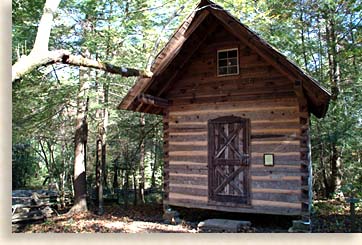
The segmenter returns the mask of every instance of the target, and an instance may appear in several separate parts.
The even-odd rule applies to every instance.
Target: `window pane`
[[[237,50],[231,50],[233,51],[228,51],[228,58],[237,57]]]
[[[228,69],[227,73],[230,74],[236,74],[237,72],[237,67],[235,66],[231,67],[228,67]]]
[[[228,65],[231,66],[229,65],[233,66],[236,66],[237,64],[237,58],[232,58],[230,59],[229,60]]]
[[[219,60],[219,67],[226,66],[227,66],[227,60],[225,59],[223,60]]]
[[[219,69],[219,75],[227,74],[227,67],[222,67],[220,68]]]
[[[227,58],[227,52],[219,52],[218,55],[218,59],[222,59]]]

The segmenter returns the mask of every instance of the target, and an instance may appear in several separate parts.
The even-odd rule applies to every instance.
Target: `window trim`
[[[228,76],[239,75],[240,71],[239,70],[239,56],[238,47],[234,48],[224,49],[217,50],[217,56],[216,54],[217,64],[217,76],[219,77]],[[219,53],[222,52],[233,51],[236,50],[237,54],[237,71],[236,73],[228,74],[219,74]],[[226,67],[228,67],[227,65]]]

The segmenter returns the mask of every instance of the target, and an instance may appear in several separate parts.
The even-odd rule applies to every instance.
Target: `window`
[[[238,54],[238,50],[236,47],[235,49],[219,50],[217,52],[217,67],[218,71],[217,72],[218,76],[236,75],[239,74]]]

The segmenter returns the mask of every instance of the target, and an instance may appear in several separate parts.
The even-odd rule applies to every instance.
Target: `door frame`
[[[250,145],[251,135],[250,119],[246,118],[239,117],[231,115],[208,120],[208,200],[210,204],[220,204],[230,206],[241,205],[243,206],[251,204],[250,191],[251,182],[249,171],[250,171],[251,153],[251,149]],[[243,153],[246,153],[247,155],[246,159],[240,161],[244,163],[239,167],[243,168],[243,188],[246,193],[242,202],[232,201],[233,198],[227,201],[221,200],[214,195],[214,187],[212,179],[214,175],[213,160],[215,150],[214,135],[214,126],[218,124],[227,124],[229,123],[240,123],[243,130]]]

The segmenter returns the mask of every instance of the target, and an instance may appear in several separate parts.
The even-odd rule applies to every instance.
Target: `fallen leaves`
[[[188,216],[181,224],[177,225],[166,224],[162,218],[163,210],[162,205],[156,204],[148,204],[141,206],[131,206],[126,208],[122,206],[114,205],[106,206],[104,215],[97,215],[96,212],[84,212],[71,215],[65,214],[51,217],[43,223],[29,224],[14,232],[37,233],[194,233],[198,232],[196,228],[198,223],[204,219],[199,215],[201,211],[194,212]],[[323,202],[323,204],[318,204],[318,212],[314,213],[312,217],[312,232],[351,232],[352,222],[346,206],[339,206],[334,202]],[[252,220],[252,227],[248,230],[243,232],[287,232],[289,227],[289,222],[286,222],[285,227],[281,227],[280,220],[275,218],[266,225],[265,218],[261,217],[260,219],[256,218]],[[357,208],[355,223],[356,232],[362,232],[362,212]],[[205,212],[210,216],[211,212]],[[254,215],[249,217],[256,217]]]
[[[177,225],[164,224],[162,218],[162,206],[148,205],[146,206],[139,206],[126,209],[119,207],[118,208],[112,207],[106,208],[105,214],[100,216],[90,212],[84,212],[75,214],[70,216],[66,214],[51,218],[41,224],[33,224],[26,226],[22,232],[29,233],[194,233],[196,230],[181,224]]]

